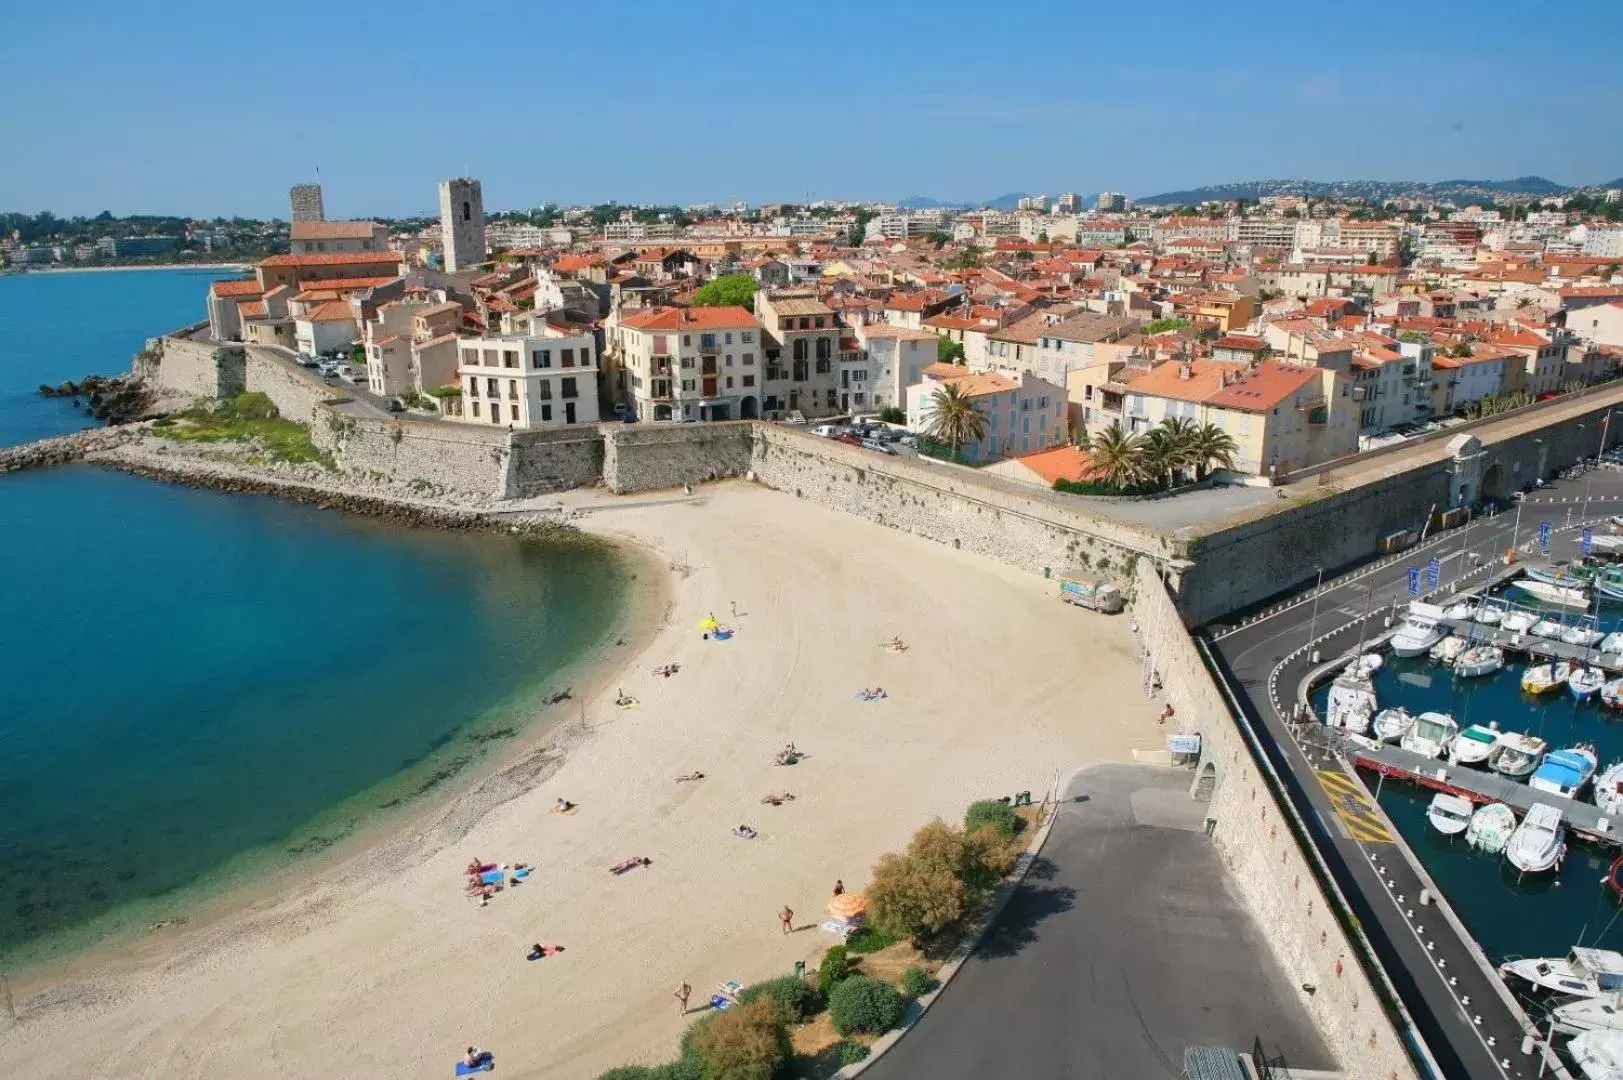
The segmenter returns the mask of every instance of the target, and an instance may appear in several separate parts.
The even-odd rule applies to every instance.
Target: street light
[[[1317,568],[1317,577],[1313,599],[1308,640],[1308,648],[1312,649],[1316,627],[1316,614],[1324,572],[1324,568],[1321,566]]]
[[[1609,408],[1604,415],[1595,466],[1598,470],[1605,451],[1609,428],[1609,422],[1613,409]],[[1585,520],[1589,520],[1591,512],[1590,499],[1590,488],[1593,478],[1591,472],[1586,472],[1584,491],[1585,512],[1583,516]]]

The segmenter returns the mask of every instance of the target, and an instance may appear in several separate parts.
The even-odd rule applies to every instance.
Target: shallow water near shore
[[[0,948],[0,968],[60,960],[97,941],[184,919],[204,901],[263,875],[306,865],[472,784],[533,738],[546,698],[606,662],[629,611],[629,557],[610,544],[567,534],[540,540],[389,527],[367,519],[271,499],[179,487],[83,465],[0,475]],[[70,432],[93,423],[67,401],[41,398],[37,385],[125,370],[145,339],[194,320],[214,272],[158,271],[0,278],[0,446]]]

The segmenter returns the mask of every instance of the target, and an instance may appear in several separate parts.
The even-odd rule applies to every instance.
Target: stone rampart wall
[[[189,396],[214,398],[231,396],[244,390],[243,368],[244,364],[243,347],[239,345],[222,345],[180,337],[166,337],[159,340],[160,356],[157,363],[161,383],[164,387]]]
[[[668,425],[604,425],[603,481],[615,495],[670,488],[743,475],[750,469],[755,425],[749,422],[727,422],[723,423]]]
[[[881,455],[791,429],[761,423],[755,428],[752,473],[757,482],[802,498],[1037,573],[1090,570],[1118,577],[1130,576],[1132,564],[1142,556],[1163,557],[1170,553],[1159,534],[1136,531],[1048,500],[1039,493],[987,483],[981,476],[952,468]]]
[[[594,426],[542,432],[516,432],[511,435],[511,450],[503,483],[503,496],[509,498],[522,498],[574,488],[595,486],[603,482],[606,434]]]
[[[267,394],[284,418],[311,425],[318,417],[321,403],[340,396],[319,377],[285,362],[273,351],[263,346],[248,345],[246,349],[245,386],[247,390]]]
[[[404,483],[426,496],[458,493],[485,498],[507,498],[508,432],[467,425],[439,423],[409,419],[384,420],[345,415],[326,405],[318,405],[311,426],[312,441],[332,454],[339,468],[374,481]]]
[[[1201,760],[1192,779],[1192,791],[1210,792],[1208,811],[1213,840],[1228,871],[1229,885],[1241,896],[1291,984],[1283,990],[1300,1000],[1313,1018],[1348,1080],[1409,1080],[1419,1077],[1402,1040],[1333,905],[1285,821],[1283,807],[1262,775],[1219,688],[1215,685],[1153,565],[1146,559],[1135,568],[1133,615],[1175,713],[1168,727],[1202,735]],[[1316,988],[1310,995],[1299,988],[1305,983]]]

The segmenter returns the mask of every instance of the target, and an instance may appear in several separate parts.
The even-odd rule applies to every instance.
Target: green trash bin
[[[797,960],[794,964],[794,976],[797,978],[803,978],[805,973],[806,965],[805,960]]]

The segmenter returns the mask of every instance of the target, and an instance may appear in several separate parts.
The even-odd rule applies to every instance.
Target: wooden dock
[[[1510,806],[1521,818],[1536,801],[1560,808],[1570,830],[1590,842],[1609,847],[1623,846],[1623,819],[1608,819],[1594,804],[1532,789],[1524,782],[1513,780],[1496,773],[1461,765],[1451,765],[1445,760],[1429,759],[1396,746],[1383,745],[1374,747],[1348,746],[1354,764],[1387,777],[1405,780],[1430,789],[1466,798],[1476,804],[1500,802]]]

